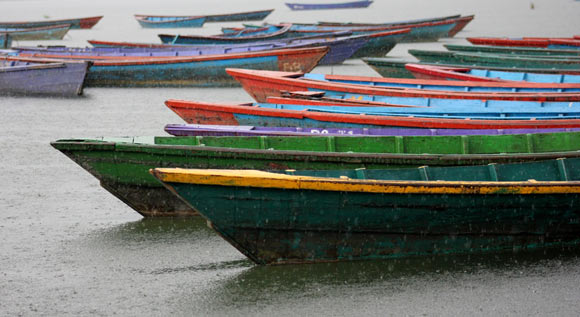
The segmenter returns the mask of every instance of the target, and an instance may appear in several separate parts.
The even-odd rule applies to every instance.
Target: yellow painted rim
[[[205,185],[266,188],[293,189],[297,190],[304,189],[309,190],[380,193],[391,194],[557,194],[580,193],[580,182],[576,181],[564,182],[565,181],[540,182],[532,180],[519,182],[497,182],[439,181],[399,181],[365,180],[342,178],[329,178],[287,175],[254,170],[222,170],[200,169],[159,168],[150,172],[162,181],[169,183],[185,183]]]

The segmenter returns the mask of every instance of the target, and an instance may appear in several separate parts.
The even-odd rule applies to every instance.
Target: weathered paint
[[[192,27],[202,27],[206,20],[206,16],[163,16],[141,15],[134,15],[135,18],[142,27],[147,28],[169,28]]]
[[[554,69],[580,71],[580,59],[566,58],[544,58],[506,55],[478,53],[469,53],[441,51],[434,51],[410,49],[408,52],[421,61],[435,63],[454,64],[470,66],[473,65],[499,67],[518,67],[532,69]]]
[[[164,57],[123,60],[121,56],[119,60],[98,60],[94,62],[87,76],[86,85],[90,87],[101,87],[106,86],[121,87],[155,87],[178,86],[236,86],[236,81],[226,74],[225,69],[234,65],[248,68],[293,71],[308,71],[315,67],[320,59],[325,55],[328,49],[324,47],[314,47],[312,48],[288,49],[231,54],[185,57]],[[13,60],[21,60],[36,61],[34,57],[15,57],[8,57]]]
[[[365,128],[398,127],[464,129],[497,129],[520,128],[524,129],[535,128],[575,128],[580,127],[580,119],[574,117],[568,118],[541,118],[542,115],[538,115],[538,120],[534,117],[511,118],[487,117],[476,118],[466,117],[447,118],[443,116],[416,115],[403,112],[413,110],[424,110],[420,108],[393,108],[388,111],[399,109],[404,113],[390,115],[386,113],[376,114],[368,113],[319,110],[314,107],[295,106],[299,109],[276,109],[275,106],[269,107],[246,105],[213,104],[201,102],[177,100],[167,100],[166,105],[188,123],[201,124],[244,125],[269,126],[296,126],[306,128],[313,127],[336,128],[346,128],[350,127]],[[286,107],[291,108],[292,104]]]
[[[515,56],[520,55],[535,55],[539,57],[564,56],[580,56],[580,50],[574,49],[567,50],[563,49],[554,49],[530,47],[516,47],[475,45],[443,44],[443,46],[450,51],[467,52],[489,53],[510,54]]]
[[[281,25],[279,29],[272,33],[256,34],[246,36],[228,37],[222,35],[208,36],[189,36],[165,34],[157,34],[163,43],[168,44],[235,44],[278,39],[286,37],[286,33],[290,30],[291,24]]]
[[[270,13],[274,11],[274,9],[266,9],[268,10],[263,10],[244,12],[230,13],[226,14],[210,15],[206,15],[207,19],[206,22],[225,22],[248,21],[258,21],[262,20],[267,17]]]
[[[563,38],[551,38],[533,37],[513,38],[481,37],[468,37],[467,40],[473,44],[480,45],[504,46],[525,47],[548,47],[552,44],[561,43],[562,40],[566,41],[567,39]],[[573,41],[573,38],[568,38]]]
[[[78,18],[58,20],[40,21],[16,22],[0,22],[0,28],[30,28],[50,26],[56,25],[69,24],[71,29],[90,29],[101,20],[103,16],[93,16],[95,17]]]
[[[103,187],[144,216],[161,216],[192,215],[194,211],[166,190],[148,173],[149,169],[161,167],[279,170],[291,169],[314,170],[397,168],[427,165],[432,166],[457,166],[496,163],[534,161],[563,157],[570,158],[580,157],[580,133],[552,133],[542,134],[487,136],[404,137],[400,136],[382,137],[181,137],[81,139],[75,140],[59,140],[51,144],[98,179]]]
[[[18,28],[14,29],[8,28],[0,28],[0,33],[6,33],[10,35],[12,40],[17,40],[15,41],[24,40],[24,41],[31,40],[59,40],[63,39],[71,27],[70,28],[70,24],[62,24],[58,25],[53,25],[41,27],[29,28]]]
[[[4,58],[0,57],[0,95],[7,95],[48,96],[55,96],[66,97],[82,95],[86,75],[90,66],[90,62],[74,62],[60,63],[56,62],[44,63],[30,63],[15,61],[11,61]]]
[[[434,101],[440,104],[461,104],[470,105],[474,103],[479,104],[494,100],[531,101],[555,101],[567,102],[580,100],[580,93],[576,92],[563,93],[559,92],[529,92],[525,93],[511,92],[470,92],[415,89],[400,89],[338,83],[316,80],[305,80],[302,73],[277,72],[236,69],[229,69],[225,71],[236,79],[251,96],[258,102],[264,102],[271,96],[277,97],[282,96],[282,91],[321,91],[332,96],[343,96],[347,98],[385,102],[393,104],[408,105],[432,105]]]
[[[575,175],[574,181],[539,182],[533,181],[502,182],[446,181],[388,181],[318,178],[299,176],[274,175],[262,172],[156,169],[153,173],[165,182],[166,186],[198,210],[221,236],[257,264],[272,264],[381,259],[423,255],[482,252],[576,245],[580,242],[580,210],[576,202],[580,197],[579,175]],[[533,164],[513,173],[521,180],[526,179],[526,172],[531,171],[530,175],[536,174],[543,164],[556,165],[551,162]],[[578,159],[564,163],[576,170]],[[556,169],[555,179],[561,179]],[[498,164],[499,169],[509,168]],[[549,178],[549,172],[542,172]]]

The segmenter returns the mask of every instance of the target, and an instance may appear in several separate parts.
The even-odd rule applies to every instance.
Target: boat
[[[411,25],[416,24],[438,22],[448,20],[455,20],[456,23],[454,27],[447,33],[447,37],[453,37],[459,32],[464,29],[466,25],[474,19],[474,15],[463,16],[459,15],[454,15],[445,17],[429,18],[421,19],[405,21],[394,22],[378,23],[354,23],[350,22],[346,23],[342,22],[318,22],[317,25],[324,26],[343,26],[347,27],[382,26],[389,26],[408,27]]]
[[[487,69],[477,69],[466,67],[446,67],[431,65],[415,64],[407,63],[404,67],[411,72],[415,78],[420,78],[430,80],[440,80],[444,79],[451,80],[486,82],[524,81],[528,82],[547,83],[557,83],[555,84],[567,83],[580,84],[580,75],[556,74],[543,74],[537,73],[515,72],[498,71]]]
[[[227,68],[226,72],[238,81],[246,91],[258,102],[266,102],[268,97],[281,97],[284,92],[312,91],[323,92],[329,97],[380,102],[388,103],[397,105],[428,106],[451,104],[467,106],[481,105],[498,100],[505,102],[511,101],[532,102],[562,102],[566,104],[571,101],[575,101],[579,98],[580,94],[573,92],[566,93],[560,92],[545,93],[499,92],[478,92],[450,91],[419,89],[409,89],[377,87],[353,84],[334,83],[323,80],[317,80],[312,78],[304,78],[304,73],[251,70]]]
[[[173,15],[142,15],[138,14],[134,15],[141,26],[147,28],[169,28],[192,27],[202,27],[205,22],[224,22],[247,21],[257,21],[262,20],[271,13],[273,9],[264,10],[214,15],[201,15],[195,16]]]
[[[0,33],[0,48],[2,49],[6,49],[11,47],[12,43],[12,39],[9,33]]]
[[[70,29],[90,29],[100,21],[104,16],[94,16],[92,17],[79,18],[56,20],[35,21],[19,22],[0,22],[0,28],[33,28],[50,26],[68,24],[70,25]]]
[[[205,87],[236,86],[237,82],[225,72],[225,68],[233,65],[261,69],[284,70],[297,70],[302,69],[306,71],[313,69],[326,53],[329,48],[323,47],[289,49],[202,56],[152,57],[131,58],[117,57],[110,59],[93,59],[87,56],[74,58],[72,60],[93,60],[93,65],[88,73],[86,83],[87,87],[183,87],[200,86]],[[36,57],[12,56],[8,59],[34,61],[38,59],[44,59],[49,56],[56,61],[70,60],[70,57],[54,55],[37,55]]]
[[[575,78],[575,76],[580,75],[580,70],[562,69],[534,68],[510,67],[487,66],[477,65],[456,64],[444,63],[433,63],[402,60],[398,60],[389,58],[371,58],[362,58],[363,62],[364,62],[376,71],[382,76],[386,77],[409,78],[415,78],[413,74],[405,68],[405,65],[410,63],[414,64],[418,64],[429,66],[436,66],[448,68],[468,68],[476,70],[483,70],[498,71],[504,73],[527,73],[542,74],[557,75],[555,76],[550,76],[547,82],[551,82],[554,78],[557,83],[558,75],[565,75],[564,77],[568,77],[567,75],[575,75],[570,78]]]
[[[404,129],[396,128],[377,128],[373,129],[365,128],[327,128],[317,127],[307,128],[297,127],[243,126],[192,124],[167,124],[164,129],[169,134],[176,136],[298,136],[302,137],[321,136],[434,136],[457,135],[498,135],[540,133],[573,132],[580,131],[580,128],[540,129],[433,129],[407,128]]]
[[[535,161],[559,158],[580,158],[580,133],[561,133],[503,135],[485,136],[427,136],[357,137],[343,136],[331,137],[321,136],[305,138],[301,137],[172,137],[135,137],[80,139],[64,139],[55,141],[50,144],[99,180],[101,186],[145,217],[171,216],[193,216],[195,211],[162,187],[158,181],[148,174],[149,169],[159,167],[278,170],[297,169],[327,170],[353,168],[397,168],[428,165],[435,166],[457,166],[496,163]]]
[[[294,11],[301,10],[312,10],[335,9],[340,9],[361,8],[365,8],[371,5],[374,2],[371,0],[359,0],[361,1],[356,1],[337,3],[319,3],[315,4],[305,3],[285,3],[290,9]]]
[[[250,33],[249,35],[235,36],[214,35],[214,36],[177,35],[167,34],[158,34],[159,37],[164,44],[235,44],[270,40],[274,40],[286,37],[287,34],[290,29],[291,25],[287,24],[277,28],[272,32],[264,32],[260,33],[258,32]]]
[[[566,56],[575,57],[580,56],[580,50],[574,49],[564,50],[566,49],[555,49],[531,47],[518,47],[496,46],[474,45],[464,45],[445,44],[443,45],[448,51],[475,53],[507,54],[516,56],[523,55],[543,57],[562,56]]]
[[[554,38],[532,37],[511,38],[503,37],[468,37],[467,40],[471,43],[477,45],[507,46],[520,47],[545,47],[543,48],[557,47],[561,44],[567,47],[566,43],[572,46],[580,46],[580,42],[573,38]]]
[[[12,40],[19,41],[42,40],[61,40],[66,35],[70,28],[70,24],[64,24],[60,25],[53,25],[41,27],[31,28],[0,28],[0,34],[8,34]]]
[[[439,128],[454,129],[533,129],[556,128],[575,128],[580,127],[580,118],[579,113],[575,111],[571,112],[559,111],[562,106],[553,112],[549,110],[528,111],[524,109],[502,112],[497,110],[501,105],[487,109],[483,105],[475,110],[459,107],[439,109],[435,107],[413,108],[408,108],[328,106],[311,106],[288,104],[220,104],[192,101],[170,99],[165,102],[168,107],[188,123],[195,124],[230,125],[281,126],[298,126],[304,128],[316,127],[327,128],[383,128],[387,127],[435,129]],[[540,105],[535,109],[542,109]]]
[[[135,14],[134,17],[142,27],[147,28],[169,28],[192,27],[202,27],[206,20],[206,16],[171,16],[149,15],[143,15]]]
[[[150,172],[170,190],[198,211],[218,234],[253,262],[262,265],[372,260],[455,254],[470,254],[576,246],[580,244],[580,209],[577,204],[580,197],[580,175],[574,172],[580,169],[580,159],[562,159],[541,162],[455,167],[435,167],[425,166],[414,169],[386,170],[289,171],[285,174],[253,170],[233,170],[157,168]]]
[[[491,80],[478,80],[473,76],[460,80],[456,78],[452,81],[430,78],[426,79],[420,78],[413,79],[399,78],[383,78],[359,76],[329,75],[329,74],[305,73],[302,78],[333,83],[355,84],[380,88],[380,87],[391,88],[408,88],[432,90],[457,91],[474,92],[575,92],[580,92],[580,83],[541,83],[520,81],[516,82],[512,81],[499,80],[488,82]],[[409,64],[405,66],[412,71],[419,69],[426,70],[425,73],[432,70],[434,71],[436,67],[417,64]]]
[[[294,38],[252,43],[240,44],[192,45],[177,45],[161,44],[161,45],[137,43],[90,41],[90,44],[98,46],[93,48],[42,47],[19,47],[13,48],[22,54],[60,52],[79,54],[95,55],[94,53],[106,55],[147,55],[156,56],[169,55],[180,56],[197,55],[218,54],[290,48],[298,48],[322,46],[328,46],[328,52],[319,63],[319,65],[340,64],[366,46],[368,42],[377,38],[381,41],[385,38],[392,38],[404,33],[404,30],[390,32],[352,36],[345,32],[345,36],[317,38]],[[396,40],[391,40],[393,45],[383,45],[377,50],[372,52],[384,55],[396,44]]]
[[[545,58],[521,56],[516,57],[508,55],[473,53],[464,53],[444,51],[436,51],[411,49],[407,51],[422,62],[441,63],[447,63],[463,65],[497,66],[498,67],[519,67],[531,69],[556,69],[563,70],[580,71],[580,59],[564,58]]]
[[[0,95],[41,96],[68,97],[82,95],[86,75],[90,66],[90,62],[58,62],[40,61],[35,63],[16,61],[11,61],[4,57],[0,57]]]

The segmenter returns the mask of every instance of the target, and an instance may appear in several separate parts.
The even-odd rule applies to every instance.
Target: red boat
[[[168,100],[164,103],[188,123],[198,124],[225,125],[265,125],[272,126],[290,121],[295,125],[307,121],[318,126],[333,127],[337,125],[341,127],[403,127],[426,128],[467,129],[530,129],[553,128],[569,128],[580,127],[580,119],[532,120],[497,120],[426,118],[407,116],[397,116],[337,113],[330,113],[313,111],[262,108],[246,104],[231,105],[179,100]]]
[[[250,70],[229,68],[225,71],[235,78],[254,99],[259,102],[265,102],[268,97],[281,97],[283,92],[294,91],[324,91],[331,95],[344,95],[350,98],[357,98],[364,99],[364,96],[381,96],[407,98],[465,99],[490,100],[547,101],[555,101],[570,102],[580,100],[580,93],[523,93],[501,92],[475,92],[430,90],[407,88],[394,88],[376,87],[364,85],[339,83],[320,80],[307,79],[303,78],[304,73]]]
[[[533,37],[511,38],[478,37],[468,37],[467,40],[473,44],[478,45],[505,46],[528,47],[543,47],[545,48],[551,45],[567,45],[580,46],[580,40],[573,38],[551,38]]]

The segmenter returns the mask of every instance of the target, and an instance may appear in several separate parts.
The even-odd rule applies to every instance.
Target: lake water
[[[216,89],[107,89],[87,88],[84,97],[67,99],[45,98],[0,98],[0,160],[3,170],[0,182],[0,316],[25,315],[79,316],[92,315],[331,315],[541,315],[576,316],[580,315],[580,252],[573,250],[457,257],[421,258],[399,261],[258,267],[207,228],[203,219],[144,219],[99,186],[98,181],[63,155],[50,147],[49,142],[60,138],[137,135],[162,135],[165,123],[181,123],[180,119],[162,104],[168,98],[223,102],[250,102],[250,97],[240,88]],[[37,43],[85,46],[88,39],[157,42],[156,33],[209,34],[218,33],[221,26],[235,26],[239,23],[209,24],[201,29],[140,29],[132,14],[212,14],[274,8],[267,21],[315,22],[320,20],[384,22],[456,14],[476,14],[476,19],[454,38],[435,43],[398,45],[388,56],[407,57],[408,48],[442,49],[441,43],[465,43],[466,36],[569,36],[580,33],[580,2],[569,0],[440,0],[378,0],[367,9],[301,12],[292,12],[280,1],[250,1],[230,0],[208,1],[80,0],[12,1],[0,0],[0,21],[35,20],[104,15],[104,19],[92,30],[72,30],[63,41]],[[347,61],[346,65],[316,68],[314,72],[378,76],[360,61]],[[36,45],[30,41],[19,45]]]

